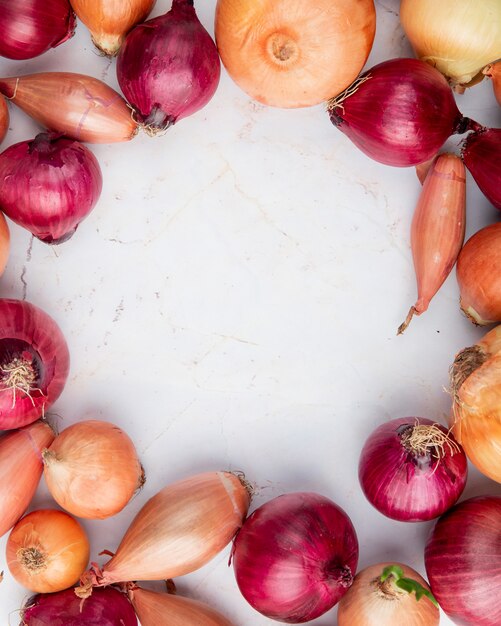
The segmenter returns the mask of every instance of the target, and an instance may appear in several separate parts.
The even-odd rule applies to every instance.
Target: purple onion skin
[[[111,587],[94,589],[91,596],[82,603],[81,599],[76,596],[73,588],[52,594],[39,594],[30,599],[22,613],[22,620],[19,626],[138,626],[138,621],[132,606],[124,594]]]
[[[450,433],[449,436],[457,450],[453,455],[446,443],[444,448],[445,456],[439,460],[429,453],[418,455],[407,450],[402,443],[402,435],[406,429],[412,428],[417,422],[422,425],[433,425],[433,421],[423,418],[407,417],[392,420],[379,426],[368,438],[362,450],[359,465],[359,478],[363,492],[371,504],[380,512],[388,517],[399,521],[412,522],[426,521],[438,517],[452,506],[457,500],[465,487],[467,476],[467,459],[465,453]],[[446,428],[439,426],[444,435],[448,433]]]
[[[357,91],[343,101],[341,107],[330,110],[330,119],[335,126],[350,138],[353,143],[369,157],[383,164],[401,167],[413,166],[432,158],[451,134],[463,133],[476,123],[462,116],[456,105],[454,97],[445,77],[437,70],[426,63],[417,59],[400,58],[386,61],[375,66],[360,76],[370,78],[359,85]]]
[[[498,599],[501,588],[501,497],[489,496],[482,496],[466,500],[453,508],[438,520],[427,542],[425,552],[425,565],[432,592],[447,615],[457,624],[463,626],[499,626],[501,622],[501,604]]]
[[[28,230],[43,242],[51,244],[57,244],[67,240],[73,235],[78,225],[91,211],[100,197],[102,186],[102,174],[98,163],[92,152],[82,144],[76,141],[48,133],[40,133],[34,140],[21,142],[6,149],[0,156],[0,209],[11,219]]]
[[[485,129],[472,133],[465,139],[462,150],[462,156],[465,164],[482,192],[497,209],[501,210],[501,129]]]
[[[341,598],[352,583],[358,560],[358,543],[354,527],[345,512],[330,500],[315,493],[300,492],[280,496],[262,505],[247,519],[234,541],[233,562],[237,583],[245,599],[259,612],[272,619],[287,623],[302,623],[318,617],[334,606]]]
[[[207,104],[216,91],[220,76],[220,60],[215,43],[199,21],[191,0],[174,0],[170,12],[135,27],[126,38],[117,58],[117,75],[119,84],[126,98],[136,111],[137,120],[153,132],[165,129],[179,120],[194,113]]]
[[[68,0],[0,0],[0,55],[14,60],[24,60],[33,58],[63,43],[73,36],[76,25],[76,19]]]

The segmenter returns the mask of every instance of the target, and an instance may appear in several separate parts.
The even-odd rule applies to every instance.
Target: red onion
[[[95,590],[91,597],[83,601],[75,595],[73,588],[50,594],[39,594],[30,599],[22,611],[22,621],[20,626],[137,626],[138,622],[133,608],[125,595],[112,587]]]
[[[403,167],[415,165],[432,158],[450,135],[478,128],[479,124],[462,116],[456,105],[451,89],[443,75],[425,62],[415,59],[399,58],[380,63],[361,75],[348,89],[328,103],[331,122],[350,138],[353,143],[369,157],[384,164]]]
[[[441,606],[454,622],[463,626],[499,626],[501,622],[501,604],[498,599],[501,588],[501,497],[486,496],[469,499],[454,507],[438,520],[427,542],[425,553],[425,566],[432,591]]]
[[[220,60],[214,41],[199,21],[193,6],[193,0],[174,0],[170,12],[135,27],[127,37],[119,53],[117,61],[117,75],[120,86],[126,98],[136,110],[138,121],[152,134],[166,129],[177,121],[194,113],[207,104],[217,90],[220,74]]]
[[[102,187],[102,177],[99,165],[91,151],[82,144],[76,141],[48,133],[40,133],[31,141],[24,141],[11,146],[0,155],[0,209],[15,222],[27,229],[38,238],[46,243],[57,244],[68,240],[74,233],[79,224],[89,213],[95,205],[100,195]]]
[[[463,491],[467,476],[467,459],[463,450],[446,428],[427,419],[409,417],[395,419],[378,427],[370,436],[363,447],[359,464],[359,477],[362,488],[366,497],[379,512],[393,519],[410,522],[424,521],[434,519],[443,513],[455,503]]]
[[[61,331],[53,319],[39,308],[25,301],[6,299],[0,299],[0,429],[11,429],[21,427],[34,421],[55,402],[63,390],[69,370],[69,355],[67,345]]]
[[[470,134],[465,140],[463,144],[462,153],[463,160],[482,192],[497,209],[501,210],[501,129],[484,129]]]
[[[76,24],[75,16],[68,0],[0,0],[0,55],[11,59],[22,60],[33,58],[63,43],[73,36]]]
[[[302,623],[313,619],[323,614],[338,602],[352,583],[358,560],[358,543],[354,527],[345,512],[328,498],[314,493],[290,493],[276,498],[259,507],[246,521],[234,541],[233,562],[237,583],[245,599],[258,611],[270,618],[289,623]]]

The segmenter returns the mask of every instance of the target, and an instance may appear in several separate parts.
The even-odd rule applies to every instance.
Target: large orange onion
[[[10,234],[8,226],[3,213],[0,212],[0,276],[2,275],[5,269],[9,255],[10,249]]]
[[[215,38],[222,61],[233,80],[254,99],[268,105],[285,108],[304,107],[315,105],[337,95],[353,82],[365,64],[373,44],[376,22],[374,0],[218,0],[215,21]]]
[[[476,345],[465,348],[457,354],[451,369],[451,389],[453,401],[451,424],[455,437],[461,444],[471,462],[484,474],[494,480],[501,483],[501,325],[488,332]]]
[[[107,55],[114,56],[118,53],[127,33],[137,24],[145,20],[157,0],[71,0],[71,4],[76,14],[89,30],[93,41],[97,48]]]

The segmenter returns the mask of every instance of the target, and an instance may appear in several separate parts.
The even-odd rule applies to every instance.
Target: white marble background
[[[92,559],[104,548],[114,550],[134,514],[159,488],[181,477],[211,469],[240,469],[260,488],[252,507],[285,492],[312,489],[331,498],[348,511],[360,540],[360,567],[386,560],[403,561],[423,572],[423,548],[432,523],[406,524],[385,519],[366,502],[357,482],[358,455],[365,439],[380,422],[409,414],[443,420],[449,409],[448,368],[456,352],[483,335],[459,313],[457,283],[453,273],[424,315],[415,319],[404,336],[394,334],[416,295],[409,239],[410,222],[420,188],[413,169],[390,168],[369,160],[332,126],[322,106],[299,110],[277,110],[252,102],[223,71],[219,90],[206,108],[154,140],[142,134],[126,145],[92,146],[103,168],[104,188],[99,204],[69,242],[51,249],[12,224],[12,255],[0,285],[0,296],[28,299],[56,318],[68,340],[72,361],[69,383],[53,411],[60,416],[60,429],[82,418],[108,419],[126,430],[135,441],[148,475],[145,488],[123,512],[110,520],[83,522],[92,542]],[[229,547],[203,569],[177,581],[180,591],[214,605],[240,626],[264,626],[272,623],[245,603],[227,566]],[[116,87],[115,63],[96,55],[85,27],[79,23],[74,40],[28,63],[0,60],[0,75],[56,70],[83,72],[99,77]],[[398,0],[377,1],[378,31],[368,66],[389,58],[411,54],[397,16]],[[462,112],[487,125],[501,126],[501,113],[487,82],[457,99]],[[467,236],[500,217],[468,177]],[[16,612],[28,594],[7,573],[0,587],[0,623],[19,624]],[[38,129],[23,113],[11,107],[11,129],[2,147],[33,137]],[[500,487],[472,470],[464,496],[501,492]],[[212,33],[215,0],[196,3],[200,20]],[[42,482],[31,508],[54,506]],[[314,622],[317,626],[335,626],[334,610]],[[0,569],[5,569],[5,536],[0,542]],[[154,15],[169,9],[169,1],[159,0]],[[455,151],[460,140],[456,136],[448,145]]]

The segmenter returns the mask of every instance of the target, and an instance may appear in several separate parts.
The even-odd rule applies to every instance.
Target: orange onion
[[[232,626],[231,622],[226,618],[206,604],[195,600],[175,595],[150,591],[133,584],[128,587],[128,595],[142,626]]]
[[[45,72],[16,77],[0,78],[0,92],[40,124],[50,130],[64,134],[70,138],[89,143],[110,143],[128,141],[136,135],[138,127],[132,115],[132,111],[123,98],[113,89],[98,79],[80,74],[65,72]]]
[[[460,290],[460,305],[462,310],[475,325],[486,325],[501,321],[501,223],[498,222],[485,227],[473,235],[465,244],[459,255],[457,263],[457,279]]]
[[[454,435],[461,444],[470,461],[484,474],[501,484],[501,325],[488,332],[476,345],[465,348],[457,354],[450,370],[451,392],[453,399],[451,418],[451,424]]]
[[[54,440],[55,435],[51,427],[45,422],[39,420],[18,430],[8,432],[0,437],[0,537],[9,530],[24,513],[35,493],[41,476],[43,467],[41,451]]]
[[[440,619],[438,606],[427,583],[416,571],[404,564],[380,563],[368,567],[357,574],[352,585],[340,601],[338,609],[338,626],[438,626]]]
[[[177,577],[196,570],[208,562],[228,544],[243,524],[250,502],[250,495],[246,483],[238,476],[229,472],[208,472],[184,479],[167,486],[150,499],[142,508],[132,522],[113,557],[101,569],[96,567],[82,576],[82,585],[78,592],[83,598],[88,595],[93,585],[100,586],[132,580],[159,580]]]
[[[0,276],[2,275],[5,269],[9,255],[10,249],[10,234],[8,226],[4,216],[0,210]]]
[[[32,591],[39,593],[51,593],[68,588],[77,581],[87,565],[89,557],[89,544],[86,534],[78,522],[65,512],[52,509],[42,509],[30,513],[24,517],[15,525],[8,538],[6,549],[6,560],[12,576],[22,585]]]
[[[413,217],[411,232],[411,243],[418,290],[418,297],[416,302],[410,309],[406,319],[399,327],[398,334],[402,333],[408,326],[414,314],[420,315],[427,310],[430,302],[452,270],[464,241],[466,213],[466,175],[464,165],[460,158],[452,154],[441,154],[436,158],[428,172]]]
[[[7,104],[4,97],[0,96],[0,143],[2,142],[6,135],[8,128],[10,118],[9,117],[9,113],[8,109]]]
[[[253,98],[267,105],[286,108],[313,106],[335,96],[352,83],[365,64],[373,44],[376,22],[374,0],[253,0],[218,0],[215,19],[215,37],[222,61],[233,80]]]
[[[493,88],[495,96],[501,107],[501,61],[496,61],[498,62],[490,64],[483,69],[483,74],[484,74],[492,79]]]
[[[132,441],[125,432],[113,424],[96,420],[87,420],[73,424],[56,437],[50,448],[43,450],[44,474],[49,491],[57,503],[64,509],[73,515],[83,518],[96,519],[104,519],[121,511],[144,482],[143,470]]]
[[[144,21],[154,6],[156,0],[70,0],[76,14],[89,30],[94,44],[106,55],[115,56],[118,52],[128,32],[137,24]]]

